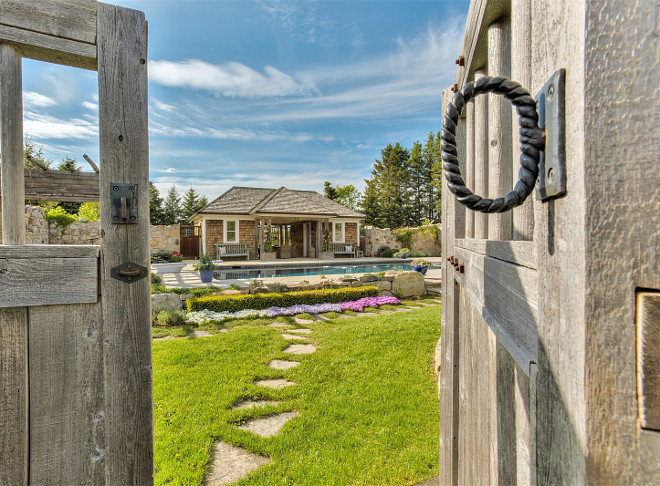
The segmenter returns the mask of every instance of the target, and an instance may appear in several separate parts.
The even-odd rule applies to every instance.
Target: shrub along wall
[[[217,312],[234,312],[247,309],[260,310],[275,306],[285,307],[302,304],[336,303],[355,300],[365,297],[377,296],[380,292],[376,286],[365,286],[357,287],[303,291],[298,291],[283,293],[267,293],[211,296],[187,299],[186,304],[188,312],[206,309]]]
[[[376,256],[380,247],[385,246],[398,250],[402,248],[406,247],[415,252],[426,252],[431,256],[440,256],[442,251],[441,244],[441,224],[430,224],[418,227],[404,228],[394,230],[387,228],[382,229],[372,226],[366,226],[364,229],[364,234],[366,238],[366,254],[369,256]]]

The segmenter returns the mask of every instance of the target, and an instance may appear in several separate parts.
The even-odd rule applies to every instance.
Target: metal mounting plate
[[[111,276],[116,279],[129,283],[137,281],[145,277],[148,273],[147,268],[136,263],[132,262],[126,262],[111,269]]]
[[[540,152],[539,169],[539,176],[536,187],[536,198],[544,201],[551,198],[559,197],[566,194],[565,133],[565,68],[556,71],[535,98],[539,115],[539,127],[545,129],[546,135],[545,150]]]
[[[112,182],[110,194],[111,200],[111,220],[112,224],[137,224],[138,215],[137,184],[125,183],[118,183]]]

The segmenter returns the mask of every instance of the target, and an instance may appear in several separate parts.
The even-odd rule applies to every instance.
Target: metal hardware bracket
[[[112,224],[137,224],[138,215],[137,184],[125,183],[119,183],[111,182],[111,220]]]
[[[116,279],[129,283],[137,281],[147,276],[148,273],[147,268],[136,263],[132,262],[126,262],[111,269],[111,276]]]
[[[540,151],[539,168],[539,174],[536,186],[536,198],[544,201],[553,198],[559,197],[566,194],[565,116],[565,69],[560,69],[554,73],[550,79],[535,97],[539,119],[539,127],[545,130],[545,150]]]

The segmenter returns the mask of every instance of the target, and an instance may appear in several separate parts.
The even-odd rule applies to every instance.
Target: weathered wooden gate
[[[147,89],[147,27],[143,13],[87,0],[2,0],[0,7],[0,118],[1,122],[3,243],[0,247],[0,485],[45,484],[150,484],[153,480],[153,423],[149,281],[149,261]],[[101,246],[24,245],[25,239],[22,103],[22,57],[96,70],[99,78]]]
[[[443,183],[443,295],[442,366],[440,376],[441,421],[440,484],[660,484],[660,260],[660,181],[658,119],[658,8],[655,2],[635,2],[552,0],[471,1],[455,85],[443,93],[443,112],[466,83],[487,75],[510,77],[536,95],[557,70],[565,69],[565,155],[566,195],[540,200],[532,197],[511,212],[488,214],[465,209]],[[459,166],[467,187],[483,197],[504,196],[519,177],[518,117],[506,99],[493,93],[478,96],[466,104],[456,131]],[[557,174],[544,167],[540,179],[551,181]],[[546,100],[559,94],[553,90],[546,92]]]
[[[181,225],[180,230],[180,244],[181,252],[185,258],[197,258],[200,256],[201,236],[201,226],[195,226]]]

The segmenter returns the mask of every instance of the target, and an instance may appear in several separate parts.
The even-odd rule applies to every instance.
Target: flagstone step
[[[279,389],[287,387],[296,385],[296,382],[290,382],[284,379],[267,379],[263,380],[256,380],[254,383],[259,386],[263,386],[268,388]]]
[[[279,322],[275,322],[268,324],[268,327],[285,328],[287,328],[292,327],[288,324]]]
[[[310,334],[314,331],[311,329],[304,328],[301,328],[297,329],[293,329],[287,330],[287,332],[292,333],[306,334]]]
[[[255,401],[248,400],[242,401],[235,404],[232,408],[235,409],[243,409],[260,408],[272,405],[274,406],[279,404],[279,401],[267,400],[259,400]]]
[[[299,355],[304,354],[311,354],[316,351],[316,347],[312,344],[292,344],[283,350],[283,353]]]
[[[296,361],[278,360],[277,359],[270,362],[269,362],[268,366],[272,368],[277,369],[284,370],[296,367],[301,363]]]
[[[283,333],[281,336],[286,340],[300,340],[307,339],[305,338],[307,337],[298,335]]]
[[[270,437],[275,436],[286,423],[293,418],[299,415],[299,413],[295,411],[269,416],[252,419],[237,427],[240,428],[239,429],[252,432],[263,437]]]
[[[203,485],[208,486],[214,486],[230,484],[242,479],[251,472],[264,465],[270,463],[271,459],[251,453],[240,448],[228,444],[224,442],[216,442],[214,445],[211,466]]]
[[[303,325],[310,324],[314,323],[314,320],[298,318],[299,317],[294,317],[294,322],[295,322],[300,325]]]
[[[207,337],[213,336],[207,331],[205,330],[195,330],[188,334],[189,339],[190,338]]]

